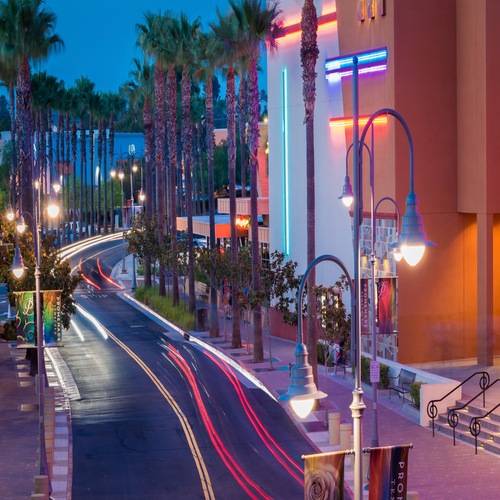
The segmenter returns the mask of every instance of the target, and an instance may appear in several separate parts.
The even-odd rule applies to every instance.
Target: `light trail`
[[[100,260],[98,257],[97,262],[98,271],[100,275],[100,276],[110,283],[112,285],[120,289],[124,289],[125,288],[118,283],[111,279],[111,277],[106,276],[103,272],[100,265]]]
[[[82,262],[80,258],[79,268],[82,278],[85,282],[89,284],[93,287],[98,290],[101,290],[101,287],[100,287],[83,273],[82,266]]]
[[[257,500],[259,498],[271,500],[271,497],[264,492],[261,487],[250,478],[236,461],[222,441],[214,426],[201,396],[196,380],[192,371],[185,359],[181,355],[171,344],[166,346],[170,358],[175,362],[184,374],[191,388],[203,421],[207,429],[209,437],[222,460],[233,476],[250,498]]]
[[[131,349],[108,330],[103,327],[93,316],[77,304],[77,310],[93,323],[99,331],[103,333],[104,338],[110,338],[119,346],[137,363],[150,379],[173,410],[179,421],[183,430],[200,478],[204,497],[207,500],[215,500],[215,495],[208,470],[187,417],[185,415],[174,398],[148,366]]]
[[[235,375],[224,362],[222,362],[210,353],[204,352],[221,370],[228,378],[235,389],[244,410],[251,423],[264,444],[275,458],[292,477],[303,487],[303,477],[304,471],[280,446],[265,427],[255,413],[242,388],[241,383]],[[290,465],[297,470],[295,472]]]

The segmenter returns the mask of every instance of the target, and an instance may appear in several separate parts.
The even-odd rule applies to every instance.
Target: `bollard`
[[[49,500],[49,496],[48,494],[40,493],[32,493],[30,499],[31,500]]]
[[[34,493],[37,494],[41,494],[46,495],[45,499],[49,497],[49,477],[45,475],[37,475],[35,476],[34,477]]]
[[[351,446],[352,424],[350,423],[341,423],[340,426],[340,446],[341,450],[348,450],[352,448]]]
[[[406,497],[407,500],[419,500],[419,493],[415,491],[408,491]]]
[[[328,418],[329,440],[330,445],[340,445],[340,412],[335,412],[333,413],[329,413]]]

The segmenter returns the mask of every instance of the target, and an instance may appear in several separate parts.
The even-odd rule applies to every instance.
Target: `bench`
[[[410,388],[411,384],[415,381],[416,374],[410,371],[403,368],[397,377],[389,377],[391,381],[389,385],[389,398],[391,397],[392,391],[396,392],[400,395],[402,395],[403,401],[403,405],[405,400],[405,394],[410,394]]]

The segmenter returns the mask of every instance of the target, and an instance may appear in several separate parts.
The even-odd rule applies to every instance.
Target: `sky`
[[[118,91],[119,87],[129,78],[129,73],[132,68],[132,59],[141,55],[135,44],[137,39],[136,24],[144,22],[144,11],[160,12],[171,11],[175,13],[183,12],[192,20],[199,16],[204,29],[209,30],[209,23],[216,20],[216,6],[224,14],[229,8],[228,0],[45,0],[45,7],[57,15],[56,32],[64,41],[65,47],[60,53],[52,55],[47,61],[35,67],[34,71],[44,70],[65,83],[66,88],[72,87],[79,77],[86,76],[95,84],[95,91]]]

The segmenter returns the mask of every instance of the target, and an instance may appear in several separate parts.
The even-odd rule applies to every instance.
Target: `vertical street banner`
[[[304,488],[305,500],[318,500],[323,499],[340,500],[344,500],[344,469],[345,451],[308,455],[304,456],[305,464],[305,477]]]
[[[369,497],[381,500],[389,500],[401,498],[406,498],[407,492],[408,458],[410,445],[397,446],[379,447],[370,449],[370,468]]]
[[[378,301],[377,313],[378,327],[378,334],[392,334],[396,332],[396,278],[392,277],[387,278],[379,278],[377,283]]]
[[[50,290],[48,291],[43,291],[43,322],[44,340],[46,346],[62,346],[62,335],[61,312],[61,290]]]
[[[361,334],[370,334],[370,316],[369,293],[369,278],[360,278],[360,301],[361,321],[360,330]]]
[[[35,299],[33,291],[25,291],[23,292],[14,292],[16,300],[16,321],[17,335],[24,338],[24,344],[30,344],[35,345],[36,338],[35,331]]]

